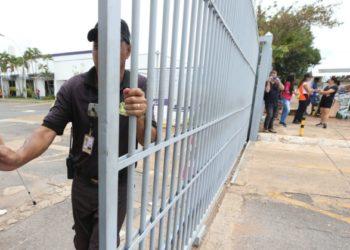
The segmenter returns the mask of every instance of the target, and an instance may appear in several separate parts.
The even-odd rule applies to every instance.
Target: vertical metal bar
[[[204,11],[203,21],[202,28],[202,35],[201,39],[196,39],[196,42],[202,41],[200,46],[200,51],[197,59],[198,71],[194,74],[194,78],[193,82],[197,85],[198,90],[197,91],[197,97],[195,100],[195,106],[193,110],[194,114],[193,119],[193,126],[195,129],[198,125],[198,117],[200,110],[200,104],[202,97],[202,90],[203,88],[202,79],[204,72],[203,65],[204,67],[205,53],[205,49],[207,45],[207,42],[209,35],[208,15],[209,11],[206,4],[202,4],[201,0],[200,3],[202,5],[202,11]],[[198,167],[195,154],[196,154],[199,144],[197,140],[199,138],[198,133],[193,135],[193,140],[194,144],[192,145],[191,156],[190,160],[196,174],[198,171]],[[198,178],[198,187],[200,187],[203,174]],[[195,50],[199,49],[198,43]],[[195,54],[198,52],[196,51]],[[197,194],[196,195],[198,198]]]
[[[158,121],[157,130],[157,137],[156,144],[159,144],[162,140],[162,128],[164,108],[165,82],[165,73],[167,61],[168,43],[169,34],[168,36],[169,28],[169,17],[170,1],[164,1],[163,12],[162,40],[161,51],[161,59],[160,76],[159,87],[158,100],[157,123]],[[155,157],[154,180],[153,187],[152,208],[152,212],[151,221],[154,220],[158,212],[157,205],[158,201],[159,169],[160,159],[161,155],[161,151],[157,151]],[[150,243],[150,249],[155,249],[154,243],[155,237],[155,228],[152,228],[151,232]]]
[[[177,57],[178,42],[179,24],[180,0],[175,0],[174,3],[173,24],[172,31],[173,36],[172,37],[171,60],[170,70],[169,89],[169,95],[168,93],[169,98],[167,114],[166,133],[165,140],[169,140],[171,136],[172,119],[174,100],[174,94],[175,80]],[[168,172],[170,156],[170,146],[165,148],[162,187],[161,202],[160,213],[165,208],[166,202],[166,196]],[[163,218],[160,219],[159,225],[159,229],[158,248],[163,249]],[[171,183],[172,187],[174,184],[174,180]],[[172,169],[175,170],[175,164]],[[172,219],[168,217],[168,220]],[[173,175],[173,180],[175,177]]]
[[[210,46],[208,49],[210,54],[209,56],[210,60],[208,66],[206,70],[207,73],[204,79],[205,84],[204,87],[204,97],[202,109],[203,110],[200,114],[200,123],[201,125],[207,122],[207,117],[208,113],[207,111],[211,101],[209,97],[210,95],[211,80],[213,76],[213,70],[214,60],[211,59],[215,56],[216,49],[215,46],[216,46],[217,30],[216,22],[215,13],[214,13],[211,5],[208,6],[211,10],[211,12],[210,13],[212,17],[213,33],[211,40]],[[208,128],[203,131],[202,132],[200,136],[200,143],[199,152],[203,152],[199,155],[199,160],[198,162],[200,166],[202,166],[208,158],[208,156],[204,154],[204,149],[205,150],[208,143],[204,142],[205,135],[207,135]]]
[[[190,40],[188,58],[187,63],[186,86],[185,106],[183,120],[183,132],[187,131],[187,125],[188,121],[187,120],[188,108],[190,101],[193,103],[192,100],[189,100],[192,95],[194,83],[191,84],[192,76],[191,74],[193,70],[194,66],[193,67],[194,59],[194,48],[196,36],[196,32],[200,32],[196,28],[198,22],[199,24],[199,20],[197,17],[198,11],[201,10],[197,7],[199,2],[195,0],[193,3],[192,10],[191,22],[190,31]],[[190,168],[189,162],[191,138],[187,138],[186,153],[184,150],[182,156],[185,160],[186,172],[186,177],[187,181],[192,181],[192,176],[193,168]],[[184,236],[186,236],[187,225],[188,223],[187,215],[187,211],[189,207],[189,202],[191,198],[192,186],[187,190],[185,196],[187,196],[187,201],[185,213],[184,230]],[[187,239],[183,236],[182,246],[186,245]],[[194,109],[191,106],[190,109]],[[185,141],[182,142],[185,144]]]
[[[206,33],[206,43],[202,48],[203,64],[201,68],[199,81],[201,84],[201,94],[198,106],[199,110],[199,115],[197,115],[195,121],[195,125],[198,126],[202,124],[203,120],[203,114],[205,111],[204,106],[206,99],[208,79],[210,58],[212,54],[212,46],[214,37],[213,28],[214,30],[213,20],[214,20],[212,11],[210,6],[207,3],[205,6],[205,13],[208,17],[206,21],[206,25],[208,29]],[[199,170],[202,168],[200,154],[202,146],[203,136],[204,131],[202,131],[196,135],[197,143],[194,154],[195,161],[195,168]],[[200,185],[202,191],[205,185],[202,181],[204,177],[205,173],[204,171],[201,178],[201,183]]]
[[[195,60],[193,68],[192,89],[191,93],[190,116],[189,129],[192,130],[194,125],[194,116],[198,110],[197,107],[199,96],[198,97],[199,91],[198,77],[199,67],[199,56],[201,41],[201,37],[204,29],[203,22],[203,2],[199,0],[198,9],[198,18],[196,32],[196,36],[195,55],[194,53]],[[195,166],[193,162],[193,158],[195,143],[196,143],[194,139],[196,135],[193,135],[191,139],[187,142],[192,144],[190,147],[189,158],[188,160],[190,164],[191,175],[196,175],[196,171]],[[190,230],[192,230],[192,226],[194,219],[190,217],[191,219],[191,223]],[[197,186],[199,180],[197,180],[196,185]]]
[[[119,99],[119,84],[114,84],[120,80],[119,66],[120,62],[119,58],[120,56],[120,25],[115,25],[120,23],[120,0],[99,0],[98,8],[99,34],[99,52],[98,81],[103,83],[99,88],[99,102],[98,131],[99,137],[98,145],[99,159],[98,158],[99,172],[99,249],[107,250],[115,249],[117,240],[117,229],[118,185],[118,173],[117,169],[119,137],[119,119],[118,115]]]
[[[213,70],[212,69],[213,61],[211,60],[206,71],[208,72],[206,76],[205,86],[204,93],[203,110],[207,110],[209,103],[208,97],[210,92],[209,87],[210,89],[210,79],[212,79]],[[211,40],[210,47],[208,48],[210,55],[209,57],[210,59],[214,57],[214,48],[216,44],[217,30],[218,30],[216,26],[216,18],[211,5],[208,6],[211,10],[210,15],[211,13],[212,19],[213,33],[211,36]],[[200,143],[199,152],[203,152],[199,156],[198,163],[200,167],[204,166],[205,163],[208,158],[208,156],[204,155],[203,151],[205,150],[207,144],[204,139],[207,132],[207,128],[204,132],[203,130],[200,137]],[[201,112],[200,123],[201,124],[202,124],[207,121],[206,120],[206,116],[205,112]],[[202,191],[205,193],[208,187],[203,184],[203,186]],[[205,177],[206,175],[207,177],[209,169],[205,171]],[[202,196],[202,202],[205,202],[203,198]],[[203,208],[204,210],[204,205]],[[204,212],[203,210],[202,213]]]
[[[149,31],[149,41],[148,56],[147,87],[147,91],[146,95],[147,99],[147,108],[146,120],[144,149],[148,148],[151,142],[152,117],[153,91],[156,79],[155,78],[155,57],[156,37],[158,0],[152,0],[151,2]],[[144,160],[144,169],[142,179],[141,209],[140,224],[140,234],[143,233],[146,227],[147,208],[148,186],[149,179],[150,161],[150,156],[147,156]],[[143,239],[139,245],[140,250],[143,250],[145,247],[145,239]]]
[[[208,111],[203,115],[204,122],[208,122],[210,118],[211,114],[210,111],[210,107],[212,104],[212,100],[210,97],[213,91],[215,91],[215,86],[213,86],[212,87],[215,74],[215,66],[214,62],[216,63],[218,59],[218,55],[217,50],[214,51],[217,53],[213,53],[211,57],[209,58],[213,58],[213,63],[212,63],[209,71],[210,73],[208,76],[207,95],[210,102],[208,100],[205,104],[204,109]],[[218,39],[219,29],[218,22],[215,11],[213,11],[213,21],[215,29],[214,38],[215,36],[214,45],[217,49],[219,40]],[[202,157],[201,165],[202,164],[204,165],[209,157],[207,154],[209,145],[208,144],[208,143],[203,143],[202,152],[203,156],[206,156],[206,158]],[[214,163],[215,162],[212,162],[210,168],[208,166],[207,175],[206,173],[207,178],[213,177],[210,173],[212,167]],[[203,142],[204,142],[204,138],[208,138],[206,137],[209,136],[209,132],[212,128],[208,128],[203,134]],[[203,191],[208,195],[210,191],[211,185],[207,185],[204,189]],[[210,182],[208,183],[212,183],[212,181],[207,179],[206,183]],[[206,193],[205,190],[209,190]],[[211,89],[209,92],[209,88]]]
[[[182,25],[182,35],[181,44],[180,61],[179,78],[178,85],[177,108],[176,116],[175,133],[175,138],[180,134],[181,112],[181,108],[183,101],[183,87],[184,83],[185,63],[187,51],[188,30],[189,16],[190,5],[190,1],[184,1],[184,11]],[[182,171],[183,167],[180,163],[178,166],[179,161],[178,158],[179,142],[176,142],[174,146],[173,159],[173,168],[178,165],[177,195],[181,191],[182,176]],[[172,238],[173,240],[171,248],[174,249],[177,243],[176,238],[177,240],[177,224],[179,213],[179,209],[181,198],[175,205],[175,215],[173,223],[173,234]],[[170,236],[167,236],[167,248],[170,247],[169,242],[170,240]],[[169,232],[171,224],[169,219],[168,222],[167,229]],[[171,218],[172,208],[169,212],[168,218]],[[173,189],[169,191],[172,194],[175,190]]]
[[[130,84],[130,88],[137,88],[138,84],[138,74],[139,40],[139,34],[140,22],[139,24],[140,16],[140,0],[133,0],[132,7],[132,36],[133,52],[131,55],[131,69]],[[134,192],[135,166],[135,162],[128,167],[127,201],[127,206],[126,229],[126,240],[125,247],[128,248],[131,243],[133,235],[133,214]],[[133,155],[135,151],[136,143],[136,116],[129,116],[129,124],[128,147],[128,155],[129,157]]]

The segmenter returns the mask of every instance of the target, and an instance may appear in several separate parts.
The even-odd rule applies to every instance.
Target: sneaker
[[[326,129],[327,129],[327,124],[323,124],[323,128]]]
[[[284,127],[287,127],[286,123],[282,122],[280,122],[278,123]]]
[[[278,132],[273,129],[272,129],[267,130],[271,133],[276,133]]]
[[[320,127],[324,125],[322,122],[317,124],[316,123],[316,127]]]

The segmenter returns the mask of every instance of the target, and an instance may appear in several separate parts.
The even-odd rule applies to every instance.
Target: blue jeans
[[[290,111],[290,100],[288,100],[284,98],[282,98],[282,100],[283,108],[281,117],[280,122],[285,124],[286,119]]]

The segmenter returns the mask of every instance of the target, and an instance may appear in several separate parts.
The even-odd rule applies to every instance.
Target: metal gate
[[[99,82],[103,82],[99,91],[99,205],[100,249],[116,249],[117,191],[118,171],[128,167],[128,189],[127,214],[122,242],[120,248],[131,249],[189,249],[204,230],[204,223],[237,158],[246,142],[251,113],[259,49],[259,41],[254,6],[251,0],[172,0],[166,1],[150,0],[149,40],[148,49],[147,91],[148,111],[146,117],[145,142],[143,147],[135,150],[136,134],[136,118],[129,117],[129,154],[118,158],[118,119],[119,87],[116,83],[119,79],[119,56],[120,26],[115,24],[120,23],[120,0],[99,0]],[[140,0],[133,0],[132,11],[132,28],[131,87],[136,87],[138,74],[138,59],[140,36]],[[153,99],[158,99],[157,118],[157,140],[151,143],[151,124]],[[156,38],[161,33],[160,76],[157,82],[155,75],[155,62]],[[157,29],[157,22],[162,22],[162,30]],[[165,114],[164,99],[167,99],[167,114]],[[162,13],[162,19],[158,17],[158,10]],[[169,79],[165,75],[166,69],[169,73]],[[158,89],[158,93],[153,93],[154,89]],[[176,106],[176,114],[172,118]]]

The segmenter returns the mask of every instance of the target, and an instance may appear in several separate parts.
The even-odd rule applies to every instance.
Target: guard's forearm
[[[56,133],[50,129],[42,126],[40,128],[36,129],[34,133],[29,137],[26,140],[21,148],[17,150],[17,154],[19,155],[19,161],[17,165],[21,166],[36,158],[46,151],[47,149],[54,139],[56,135]]]

